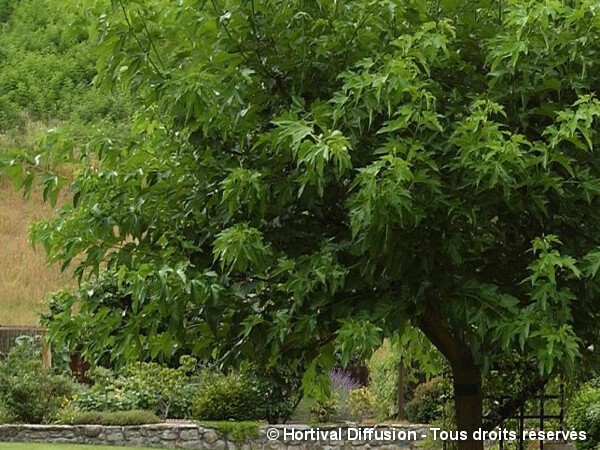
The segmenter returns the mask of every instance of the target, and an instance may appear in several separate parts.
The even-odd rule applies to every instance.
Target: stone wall
[[[244,443],[236,443],[232,436],[226,436],[214,429],[189,423],[173,424],[172,423],[138,426],[62,425],[0,425],[0,441],[120,445],[159,448],[171,448],[213,450],[345,450],[372,448],[381,450],[402,449],[415,449],[417,441],[422,439],[428,430],[418,426],[383,426],[371,427],[329,426],[309,427],[305,425],[291,425],[265,426],[260,428],[258,437]]]

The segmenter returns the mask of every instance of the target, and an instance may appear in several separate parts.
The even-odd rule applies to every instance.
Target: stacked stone
[[[319,429],[325,431],[342,430],[341,439],[337,441],[330,440],[309,442],[305,441],[284,440],[284,430],[292,428],[299,430],[311,428],[305,425],[275,425],[261,427],[257,438],[238,444],[233,437],[225,435],[218,430],[191,423],[167,423],[137,426],[65,425],[0,425],[0,441],[11,442],[19,442],[111,445],[132,446],[156,448],[170,448],[204,450],[352,450],[373,448],[378,450],[417,449],[417,441],[402,441],[346,440],[349,426],[319,426]],[[418,426],[409,425],[403,426],[386,426],[377,426],[377,430],[396,430],[396,434],[402,431],[414,431],[419,436],[427,434],[428,429]],[[268,430],[278,429],[279,438],[270,441]]]

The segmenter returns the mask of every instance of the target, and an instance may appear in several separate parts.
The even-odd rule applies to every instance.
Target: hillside
[[[84,10],[79,0],[0,0],[0,158],[12,149],[26,149],[31,156],[39,153],[37,145],[46,130],[68,123],[71,128],[83,132],[111,118],[112,111],[117,111],[113,97],[98,93],[92,86],[95,70],[95,59],[89,41],[85,15],[90,13],[90,9]],[[56,267],[46,267],[43,249],[34,250],[28,240],[28,229],[31,222],[51,217],[53,209],[42,201],[40,191],[35,189],[30,199],[25,200],[22,193],[5,178],[0,180],[0,325],[37,325],[39,312],[43,310],[43,300],[50,293],[73,282]]]
[[[49,217],[52,212],[50,207],[42,202],[39,195],[35,196],[28,200],[24,200],[22,194],[11,185],[5,181],[0,183],[0,246],[2,253],[0,260],[0,325],[35,325],[38,320],[38,314],[43,308],[43,300],[47,293],[54,291],[70,283],[69,278],[56,267],[50,267],[46,265],[42,249],[35,251],[29,243],[27,238],[29,222]]]

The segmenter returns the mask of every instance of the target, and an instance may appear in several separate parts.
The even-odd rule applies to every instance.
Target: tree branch
[[[431,342],[447,359],[453,368],[462,363],[464,363],[466,358],[471,359],[468,351],[464,345],[461,345],[460,341],[453,335],[443,322],[441,318],[434,312],[430,310],[422,316],[419,323],[419,327]]]
[[[119,0],[119,4],[123,13],[126,23],[136,42],[140,48],[144,53],[147,57],[150,64],[155,70],[157,74],[163,78],[165,78],[165,76],[155,63],[151,57],[150,51],[146,49],[139,39],[133,28],[125,7],[122,1],[123,0]]]

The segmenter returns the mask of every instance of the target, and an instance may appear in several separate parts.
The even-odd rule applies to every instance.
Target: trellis
[[[558,445],[563,445],[563,443],[538,441],[523,440],[523,431],[533,429],[540,431],[550,430],[554,431],[565,430],[565,396],[564,383],[559,382],[557,393],[548,393],[546,387],[544,387],[522,404],[515,414],[505,419],[498,427],[516,432],[518,438],[511,441],[499,439],[496,445],[490,448],[501,450],[533,450],[533,445],[537,445],[536,449],[543,450],[556,449]],[[487,396],[486,400],[497,401],[503,401],[512,398],[508,396]],[[443,450],[450,450],[456,447],[451,442],[443,442]],[[547,422],[552,422],[556,426],[549,428]],[[572,448],[560,446],[559,448]]]
[[[529,428],[527,425],[531,423],[535,424],[537,430],[542,431],[547,430],[547,422],[549,421],[557,425],[551,429],[552,431],[565,430],[565,405],[564,384],[560,382],[558,393],[554,394],[547,393],[545,387],[543,388],[527,402],[520,407],[517,413],[505,421],[513,420],[517,422],[517,432],[518,440],[511,442],[499,440],[499,450],[506,450],[512,448],[520,450],[530,449],[532,445],[523,440],[523,432]],[[544,441],[539,441],[538,446],[539,450],[544,450],[545,445]],[[547,402],[552,401],[551,407],[548,408]]]

